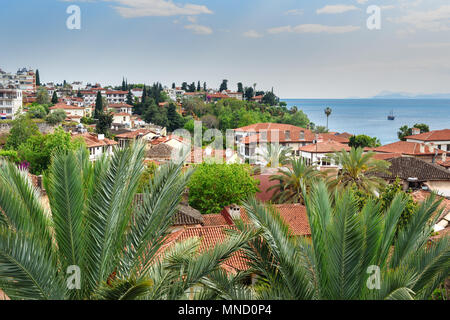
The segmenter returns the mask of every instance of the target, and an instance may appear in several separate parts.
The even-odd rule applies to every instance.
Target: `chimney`
[[[417,135],[421,133],[420,129],[418,128],[412,128],[412,135]]]
[[[233,220],[240,219],[241,217],[240,211],[240,207],[235,205],[231,205],[226,207],[221,211],[221,214],[224,218],[228,225],[234,225],[234,224]]]
[[[442,155],[442,162],[446,162],[447,158],[447,154],[445,151]]]
[[[102,140],[106,139],[105,138],[104,134],[98,134],[98,140],[102,141]]]
[[[229,207],[229,211],[230,215],[233,220],[236,220],[241,218],[241,209],[240,207],[236,205],[233,205]]]

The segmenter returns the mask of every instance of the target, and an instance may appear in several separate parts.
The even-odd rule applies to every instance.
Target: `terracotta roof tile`
[[[450,141],[450,129],[446,129],[442,130],[436,130],[425,133],[418,134],[405,137],[405,139],[410,139],[424,141]]]
[[[389,144],[379,147],[372,149],[376,152],[389,153],[400,153],[406,155],[414,155],[418,156],[423,155],[434,155],[435,153],[430,146],[424,146],[423,152],[421,152],[421,144],[423,147],[423,144],[414,142],[399,141],[394,143]],[[439,154],[443,154],[445,152],[439,149],[438,152]]]
[[[351,149],[352,148],[347,145],[334,141],[323,141],[325,142],[320,142],[316,144],[312,144],[301,147],[298,150],[305,152],[314,153],[331,153],[343,150],[347,151],[347,152],[351,150]]]

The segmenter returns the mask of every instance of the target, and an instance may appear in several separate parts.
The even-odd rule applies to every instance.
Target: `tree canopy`
[[[192,207],[197,209],[204,214],[215,213],[219,213],[226,206],[233,204],[239,204],[249,196],[254,195],[258,190],[257,186],[258,182],[250,176],[251,169],[249,165],[230,164],[203,163],[197,166],[189,184],[189,203]]]

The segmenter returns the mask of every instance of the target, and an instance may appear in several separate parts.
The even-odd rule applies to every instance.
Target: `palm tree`
[[[389,299],[428,299],[433,291],[447,278],[450,272],[450,237],[445,237],[429,245],[429,238],[439,213],[440,201],[435,201],[435,195],[430,196],[415,212],[405,228],[395,237],[396,224],[406,205],[406,201],[401,194],[397,195],[388,209],[383,213],[380,203],[370,200],[360,211],[356,204],[354,192],[349,188],[332,196],[323,181],[313,187],[309,196],[305,194],[307,213],[311,231],[311,239],[300,237],[292,237],[287,226],[275,210],[253,199],[244,204],[245,208],[253,227],[261,232],[263,237],[252,241],[244,248],[250,262],[251,270],[259,276],[258,281],[254,288],[254,296],[259,299],[307,300],[314,299],[324,300]]]
[[[94,163],[89,162],[89,156],[86,149],[73,152],[55,154],[45,182],[50,208],[49,212],[43,207],[40,197],[30,181],[26,172],[20,170],[12,163],[0,161],[0,289],[11,299],[172,299],[188,298],[187,293],[210,274],[220,269],[221,261],[229,257],[248,241],[249,233],[231,237],[229,241],[201,254],[197,254],[200,243],[197,238],[163,249],[171,222],[191,172],[182,173],[182,165],[169,164],[160,168],[147,187],[140,205],[134,203],[135,194],[143,169],[144,145],[136,144],[129,148],[115,151],[111,157],[104,157]]]
[[[326,113],[327,121],[327,131],[328,129],[328,121],[330,114],[331,116],[332,110],[330,107],[327,107],[324,111],[325,115]]]
[[[376,154],[372,152],[364,153],[363,148],[352,148],[349,153],[344,150],[329,155],[329,157],[337,164],[342,167],[336,177],[331,177],[329,181],[329,185],[331,189],[336,188],[342,188],[354,185],[358,188],[367,192],[373,193],[379,191],[385,183],[385,181],[375,175],[379,173],[387,173],[390,165],[389,162],[381,160],[377,160],[372,157]]]
[[[292,155],[292,148],[283,146],[278,143],[269,143],[264,146],[260,147],[258,151],[255,155],[261,162],[265,163],[266,167],[273,168],[277,168],[284,165],[288,164]]]
[[[275,203],[303,203],[304,199],[304,191],[308,191],[315,182],[324,176],[324,173],[318,171],[316,167],[307,165],[305,160],[302,158],[296,159],[290,161],[291,167],[285,168],[280,168],[277,175],[270,176],[270,181],[279,181],[279,183],[270,187],[267,191],[276,190],[271,200]]]

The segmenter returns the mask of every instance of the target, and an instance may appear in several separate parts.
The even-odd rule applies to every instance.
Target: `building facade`
[[[15,87],[11,85],[4,86],[0,84],[0,119],[14,119],[16,113],[21,110],[22,106],[22,90]]]

